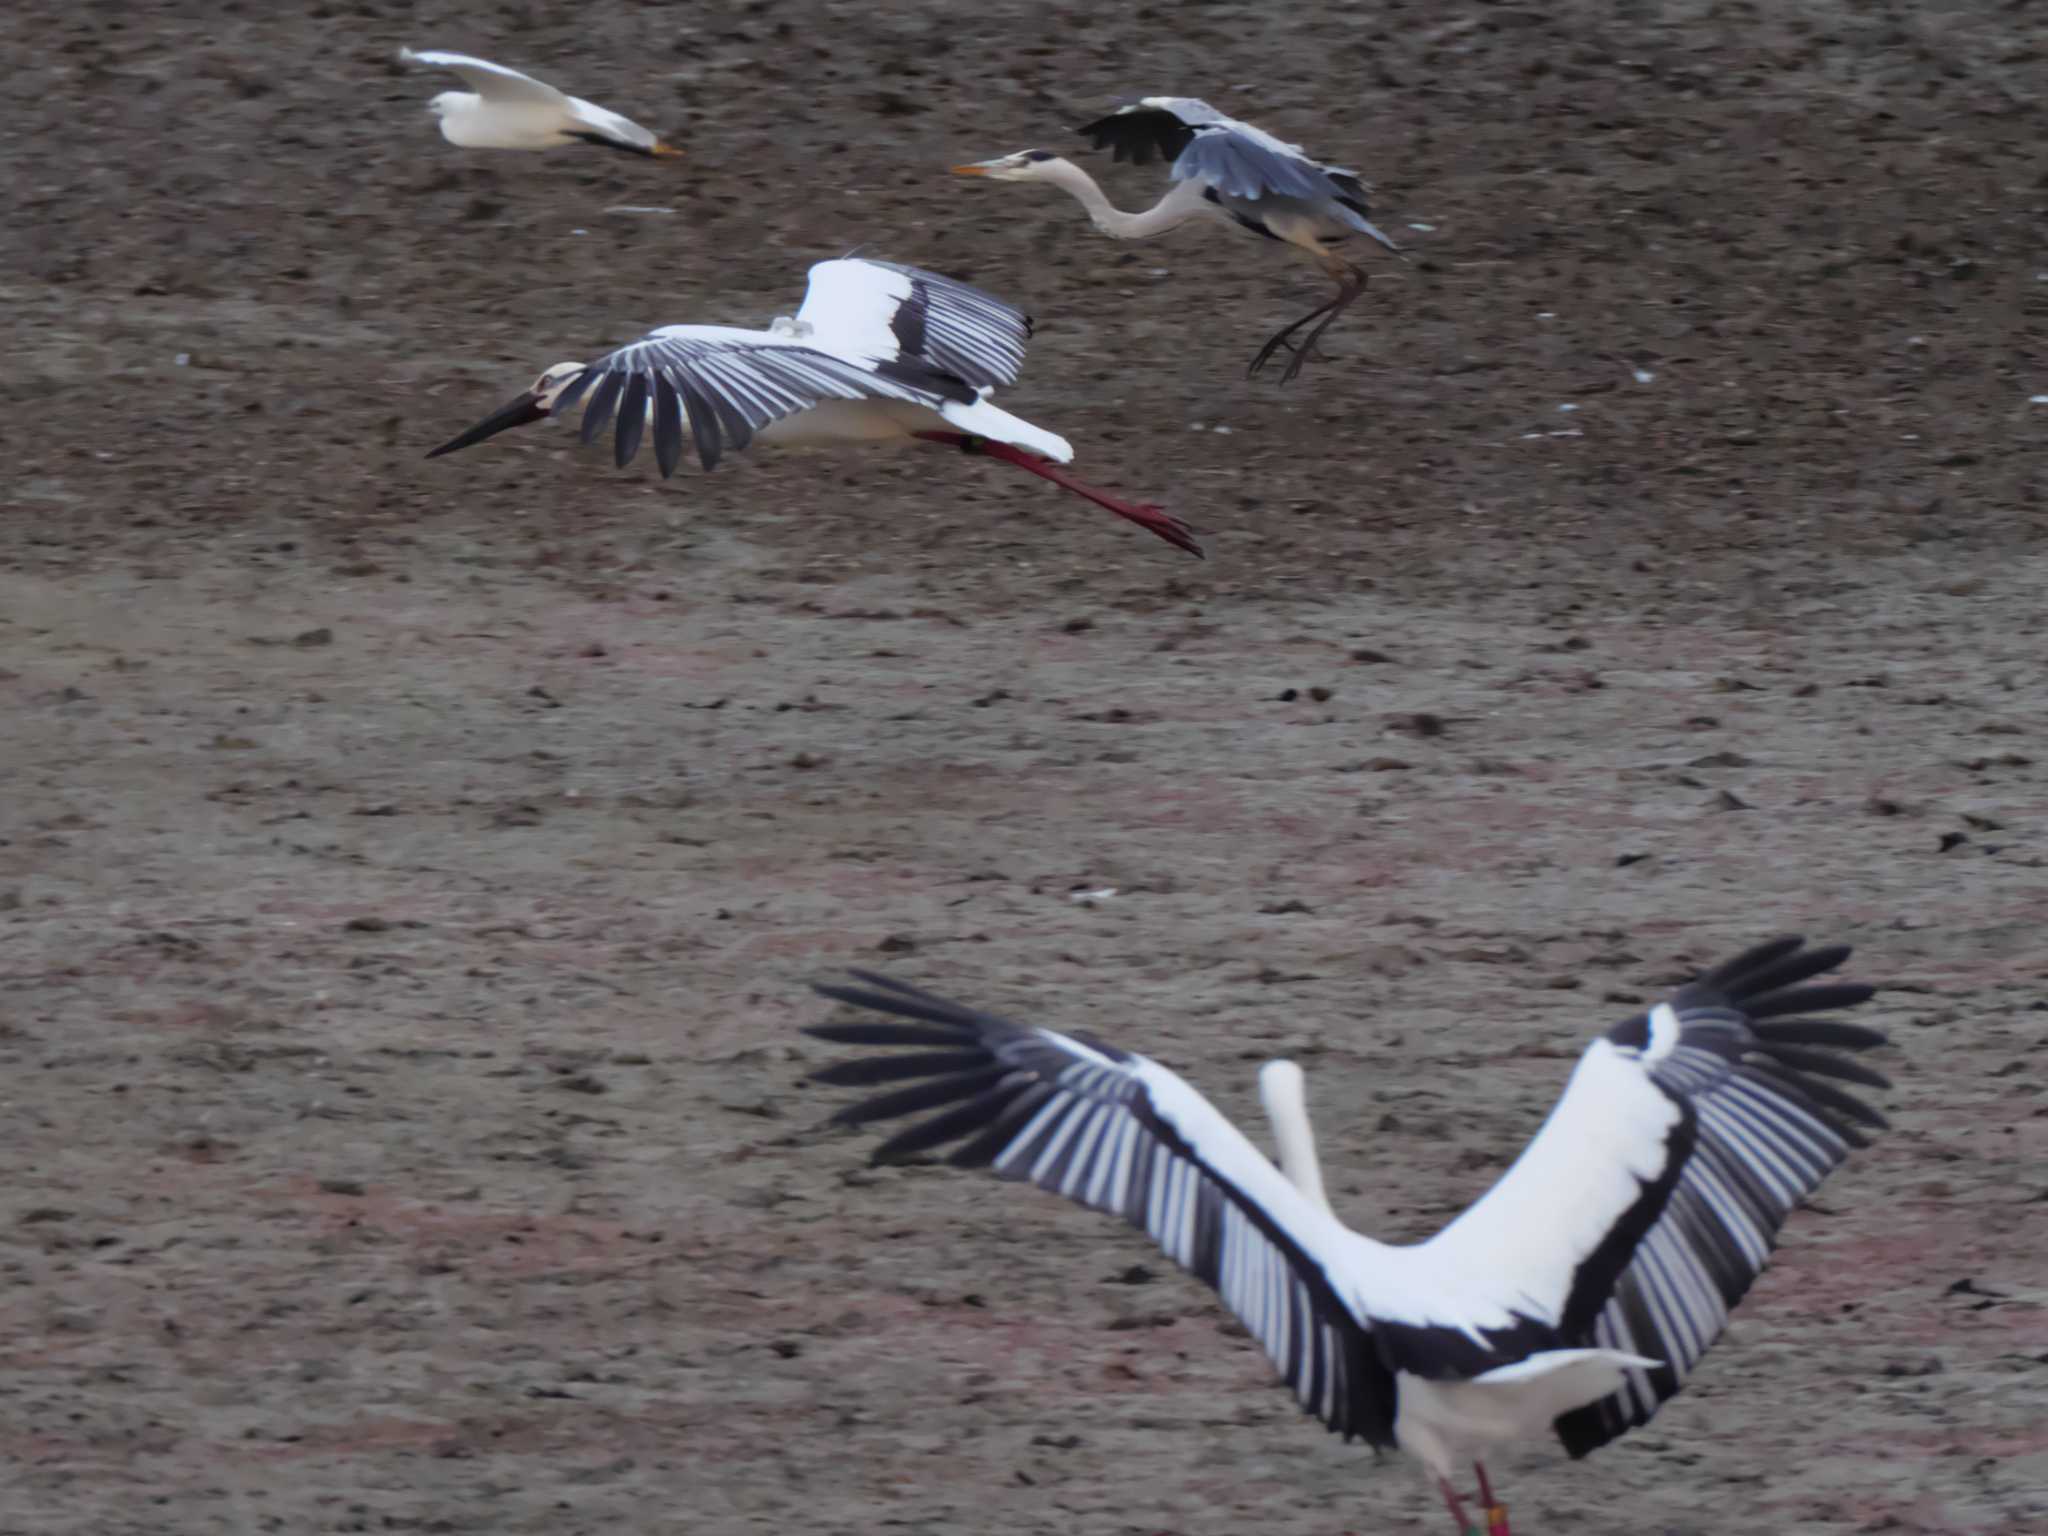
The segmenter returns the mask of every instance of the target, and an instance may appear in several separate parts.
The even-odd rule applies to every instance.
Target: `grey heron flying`
[[[920,439],[1003,460],[1079,495],[1200,558],[1202,550],[1188,525],[1155,505],[1124,500],[1074,479],[1060,467],[1074,457],[1067,441],[995,406],[990,395],[1018,378],[1033,322],[1022,311],[974,287],[919,269],[865,257],[821,262],[811,267],[805,301],[794,318],[778,318],[765,331],[704,324],[665,326],[592,362],[557,362],[505,407],[426,455],[437,458],[515,427],[582,407],[581,438],[586,444],[614,424],[614,463],[622,469],[635,457],[649,427],[660,472],[666,479],[682,459],[687,434],[705,471],[755,440],[783,445],[841,444]]]
[[[443,137],[459,147],[538,150],[580,142],[652,157],[676,157],[683,153],[631,119],[560,91],[525,74],[479,58],[446,51],[414,51],[402,47],[398,56],[401,62],[454,72],[472,89],[443,92],[430,99],[429,109],[437,116]]]
[[[1080,129],[1098,148],[1112,147],[1115,160],[1145,164],[1157,156],[1170,162],[1172,185],[1157,205],[1138,213],[1116,209],[1087,170],[1051,152],[1036,149],[955,167],[956,174],[1008,181],[1042,181],[1065,189],[1083,205],[1098,231],[1119,239],[1144,239],[1206,215],[1226,219],[1255,234],[1288,243],[1305,252],[1338,287],[1336,298],[1274,334],[1256,354],[1248,372],[1256,375],[1280,347],[1294,352],[1281,381],[1294,380],[1320,336],[1366,287],[1366,272],[1331,247],[1360,233],[1399,255],[1396,244],[1370,220],[1365,188],[1355,173],[1316,161],[1299,148],[1191,98],[1147,97]],[[1288,339],[1312,321],[1320,321],[1299,344]]]
[[[1766,1262],[1782,1222],[1883,1118],[1836,1081],[1883,1087],[1886,1080],[1848,1054],[1885,1043],[1877,1031],[1819,1015],[1867,1001],[1870,987],[1820,980],[1850,953],[1784,937],[1734,957],[1590,1043],[1541,1131],[1487,1193],[1431,1238],[1406,1246],[1377,1242],[1344,1226],[1325,1200],[1297,1068],[1269,1063],[1260,1084],[1280,1155],[1277,1167],[1190,1085],[1160,1063],[1083,1033],[1009,1022],[873,974],[818,990],[867,1014],[807,1030],[828,1042],[905,1050],[842,1061],[810,1073],[812,1082],[887,1089],[838,1113],[849,1124],[918,1116],[872,1155],[881,1164],[950,1148],[948,1161],[1056,1192],[1141,1227],[1179,1264],[1212,1286],[1261,1345],[1303,1407],[1333,1431],[1418,1457],[1467,1536],[1475,1536],[1455,1480],[1464,1461],[1474,1463],[1490,1536],[1508,1536],[1508,1522],[1478,1459],[1515,1440],[1553,1432],[1575,1459],[1647,1422],[1684,1384]]]

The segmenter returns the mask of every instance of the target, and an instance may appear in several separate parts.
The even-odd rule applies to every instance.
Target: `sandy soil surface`
[[[2036,20],[1998,0],[1441,6],[983,5],[63,5],[26,0],[0,16],[12,209],[0,232],[8,475],[0,485],[0,1035],[8,1196],[0,1212],[0,1532],[1321,1532],[1443,1529],[1415,1469],[1321,1435],[1216,1306],[1127,1231],[1046,1197],[927,1167],[873,1174],[805,1077],[811,980],[859,964],[1155,1053],[1246,1116],[1260,1059],[1304,1060],[1343,1211],[1383,1236],[1420,1235],[1480,1190],[1538,1124],[1584,1038],[1700,964],[1781,929],[1849,939],[1881,996],[1896,1130],[1831,1181],[1683,1398],[1586,1464],[1537,1447],[1499,1468],[1526,1533],[2006,1532],[2048,1528],[2047,482],[2048,262]],[[537,430],[432,464],[420,456],[553,362],[683,318],[757,323],[796,304],[807,263],[860,245],[991,284],[1041,320],[1016,409],[1074,437],[1084,475],[1171,504],[1206,531],[1202,565],[1009,470],[938,451],[745,458],[665,484]],[[1245,382],[1248,353],[1321,291],[1290,252],[1214,230],[1116,248],[1054,192],[950,182],[947,163],[1045,144],[1122,94],[1201,93],[1376,179],[1382,221],[1408,244],[1298,386]],[[691,158],[463,155],[434,136],[399,43],[500,55],[672,132]],[[1116,167],[1122,201],[1150,200],[1155,175]]]

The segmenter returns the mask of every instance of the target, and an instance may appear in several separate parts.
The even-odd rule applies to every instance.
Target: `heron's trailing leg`
[[[1458,1525],[1460,1536],[1481,1536],[1476,1527],[1471,1524],[1464,1502],[1446,1479],[1439,1479],[1438,1488],[1453,1518]]]
[[[1505,1507],[1498,1502],[1491,1488],[1483,1464],[1475,1462],[1474,1466],[1477,1477],[1480,1498],[1487,1521],[1487,1536],[1511,1536]]]
[[[998,458],[1031,472],[1134,523],[1167,542],[1202,559],[1203,551],[1186,523],[1156,505],[1122,500],[1077,480],[1051,461],[1004,443],[974,434],[922,430],[915,434],[920,439],[957,445],[965,452]]]
[[[1298,375],[1319,339],[1340,314],[1365,290],[1367,279],[1363,271],[1329,252],[1325,252],[1318,258],[1325,271],[1338,285],[1339,291],[1334,299],[1280,330],[1263,345],[1248,369],[1248,376],[1255,376],[1270,360],[1275,351],[1284,348],[1293,355],[1281,378],[1283,384],[1290,382]],[[1289,339],[1303,327],[1319,321],[1298,346]]]

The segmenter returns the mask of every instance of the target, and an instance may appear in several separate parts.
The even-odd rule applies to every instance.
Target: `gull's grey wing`
[[[652,151],[659,142],[658,136],[651,130],[623,115],[580,98],[569,97],[567,101],[568,111],[580,123],[587,125],[601,136],[618,144],[644,151]]]
[[[415,51],[401,47],[399,54],[400,62],[452,71],[481,96],[494,101],[540,103],[568,109],[571,99],[552,86],[514,70],[476,57],[439,50]]]

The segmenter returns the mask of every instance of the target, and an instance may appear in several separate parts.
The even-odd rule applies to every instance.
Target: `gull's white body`
[[[445,139],[458,147],[531,151],[592,142],[647,155],[673,154],[652,132],[629,118],[563,92],[529,76],[482,59],[451,52],[400,50],[400,61],[422,67],[446,69],[460,76],[473,90],[443,92],[429,101]]]

